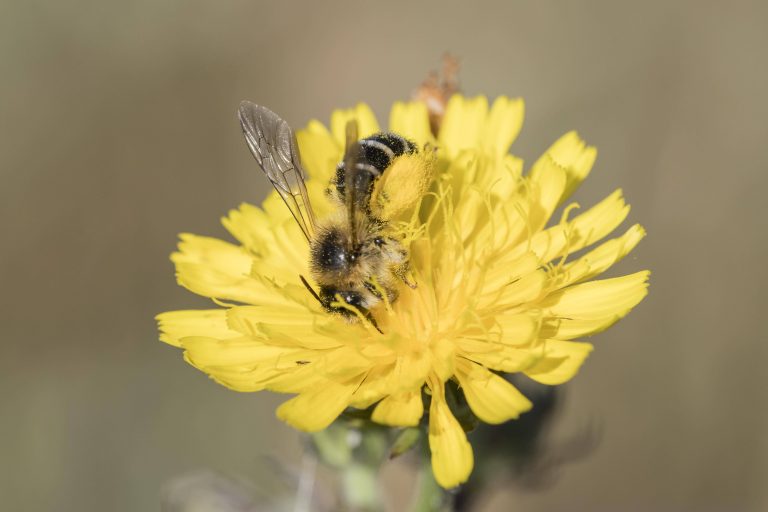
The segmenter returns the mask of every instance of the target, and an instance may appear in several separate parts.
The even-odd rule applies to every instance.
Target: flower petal
[[[268,250],[268,247],[263,237],[264,230],[270,228],[270,221],[274,222],[275,218],[269,219],[262,209],[246,203],[242,203],[237,209],[230,210],[227,216],[221,219],[222,223],[229,233],[254,255],[259,255]],[[286,219],[290,215],[286,212]]]
[[[432,455],[431,460],[434,476],[439,485],[445,488],[453,488],[466,481],[473,468],[473,454],[472,449],[462,428],[451,412],[445,400],[443,382],[432,376],[429,381],[429,386],[432,393],[432,399],[430,407],[429,427],[428,431],[429,444]]]
[[[501,309],[508,309],[518,305],[533,301],[539,298],[543,293],[547,280],[547,274],[542,270],[537,270],[528,274],[517,280],[510,283],[503,288],[497,298],[496,305]]]
[[[313,367],[312,363],[320,358],[323,354],[319,352],[302,349],[271,346],[263,342],[246,337],[223,340],[212,338],[195,336],[182,338],[182,344],[186,350],[184,355],[187,362],[198,369],[207,373],[218,382],[234,390],[244,392],[271,389],[283,392],[300,392],[314,387],[324,376]]]
[[[562,278],[558,282],[558,288],[592,278],[602,273],[626,256],[645,236],[646,232],[639,224],[635,224],[626,231],[622,236],[603,243],[593,250],[574,261],[564,266],[561,272]]]
[[[642,271],[630,275],[609,279],[593,281],[575,285],[551,294],[541,301],[540,306],[547,314],[556,317],[578,320],[598,320],[612,316],[623,316],[641,301],[647,294],[649,271]]]
[[[540,173],[545,172],[553,165],[562,169],[567,177],[567,182],[560,199],[561,203],[568,198],[589,173],[595,161],[597,154],[596,148],[587,146],[574,130],[560,137],[534,164],[531,171],[531,176],[535,181]]]
[[[428,111],[425,103],[419,101],[411,102],[399,102],[394,103],[390,112],[389,125],[390,130],[414,142],[419,148],[423,148],[427,144],[435,144],[435,140],[430,128]]]
[[[532,252],[528,252],[509,260],[509,255],[505,255],[501,261],[490,263],[483,284],[483,294],[480,298],[480,302],[481,307],[487,307],[500,302],[500,297],[511,292],[509,288],[519,285],[522,278],[535,274],[540,265],[538,256]]]
[[[487,154],[496,157],[505,155],[521,130],[524,118],[524,101],[520,98],[511,99],[505,96],[499,96],[494,102],[490,110],[485,128],[480,141]]]
[[[396,394],[407,392],[415,388],[420,388],[426,380],[432,365],[431,353],[424,351],[415,351],[405,354],[401,354],[397,357],[394,368],[388,378],[389,380],[388,385],[392,392]]]
[[[355,391],[350,399],[350,406],[360,409],[366,409],[393,392],[388,385],[388,379],[394,364],[381,364],[373,367],[368,371],[363,381]],[[371,362],[371,365],[375,364]]]
[[[269,338],[271,344],[281,346],[302,347],[317,350],[323,350],[343,346],[343,342],[336,337],[327,336],[315,329],[318,322],[318,315],[297,304],[287,304],[276,306],[267,305],[261,306],[241,306],[230,308],[227,312],[227,321],[230,328],[248,336],[260,338]],[[323,315],[320,320],[331,321],[335,320]]]
[[[282,359],[291,367],[295,366],[292,354],[301,353],[304,357],[306,350],[297,349],[292,347],[283,347],[271,345],[260,340],[245,336],[240,336],[236,338],[221,339],[201,336],[193,336],[182,338],[182,344],[197,368],[206,369],[229,366],[240,366],[255,367],[261,364],[272,366],[277,366]]]
[[[539,322],[537,317],[531,314],[501,314],[495,318],[496,323],[500,330],[500,339],[502,343],[514,346],[519,346],[527,344],[535,338],[539,328]]]
[[[549,339],[544,341],[545,355],[535,366],[525,371],[526,375],[539,383],[547,385],[557,385],[562,384],[573,378],[593,348],[590,343],[574,342]]]
[[[568,253],[573,253],[596,242],[609,234],[625,219],[629,211],[629,207],[624,201],[621,190],[617,190],[598,204],[567,222],[563,221],[556,225],[534,234],[529,241],[524,241],[509,251],[508,257],[518,257],[526,251],[531,251],[537,254],[542,265]],[[539,219],[543,218],[539,212]]]
[[[600,317],[585,319],[561,318],[551,318],[546,320],[542,326],[540,336],[544,338],[550,338],[562,340],[570,340],[581,337],[593,335],[603,331],[611,326],[621,319],[625,314],[612,314]]]
[[[505,345],[501,343],[492,343],[485,341],[459,339],[456,343],[463,352],[463,357],[491,369],[508,373],[520,372],[532,367],[541,357],[541,351],[528,348],[521,348]]]
[[[439,133],[439,146],[444,149],[448,157],[453,158],[462,150],[478,148],[479,143],[488,114],[488,100],[484,97],[466,98],[460,95],[454,95],[448,102]]]
[[[193,292],[204,296],[250,303],[268,302],[274,298],[274,292],[265,288],[261,283],[249,276],[253,259],[244,248],[216,239],[188,234],[180,234],[179,252],[171,254],[171,259],[176,265],[178,283]]]
[[[310,178],[322,182],[324,187],[333,175],[337,164],[342,159],[344,146],[338,145],[333,136],[323,124],[316,120],[311,120],[305,128],[297,131],[296,135],[301,157],[302,164]]]
[[[359,139],[365,138],[381,131],[377,120],[369,106],[363,103],[358,103],[354,108],[348,109],[341,109],[333,111],[331,118],[331,132],[339,148],[345,148],[346,130],[346,126],[349,120],[355,120],[358,124],[358,135]]]
[[[469,405],[476,416],[483,421],[490,424],[499,424],[518,417],[522,413],[531,409],[532,403],[510,383],[501,377],[474,363],[462,358],[457,358],[456,367],[456,375]]]
[[[539,166],[540,172],[533,175],[530,180],[534,201],[529,214],[530,217],[531,229],[536,232],[543,228],[547,223],[560,202],[567,183],[567,177],[566,172],[555,163],[549,156],[545,155]]]
[[[371,419],[376,422],[381,424],[399,427],[417,426],[423,414],[423,406],[421,394],[421,389],[388,396],[381,401],[374,410]]]
[[[224,339],[241,336],[239,332],[231,330],[227,324],[225,309],[210,309],[206,310],[185,310],[165,312],[155,316],[161,333],[160,340],[177,347],[182,347],[180,339],[189,336],[201,336]]]
[[[333,422],[349,404],[349,400],[352,394],[363,379],[364,374],[343,382],[338,382],[330,379],[313,389],[300,394],[279,406],[276,413],[279,418],[297,429],[308,432],[316,432],[325,428]]]
[[[625,202],[620,188],[599,203],[583,213],[573,218],[570,223],[573,234],[569,244],[569,251],[574,252],[590,245],[611,233],[628,215],[630,208]]]

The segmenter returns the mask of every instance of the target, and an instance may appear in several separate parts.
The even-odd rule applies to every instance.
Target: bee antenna
[[[322,305],[324,304],[319,296],[307,281],[302,275],[299,275],[300,279],[304,285],[314,298]]]

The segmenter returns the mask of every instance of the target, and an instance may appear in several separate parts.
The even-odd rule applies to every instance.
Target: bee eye
[[[374,239],[374,243],[377,247],[381,247],[386,244],[385,240],[381,237],[377,237]]]

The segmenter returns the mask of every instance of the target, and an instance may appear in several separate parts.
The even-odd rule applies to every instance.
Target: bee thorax
[[[351,264],[352,266],[357,258],[353,251],[348,248],[346,235],[342,231],[335,229],[330,229],[321,233],[311,245],[311,264],[315,273],[321,273],[325,272],[336,273],[344,273],[349,271]]]

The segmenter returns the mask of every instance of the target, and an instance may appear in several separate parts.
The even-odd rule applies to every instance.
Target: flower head
[[[585,211],[565,201],[591,170],[597,153],[572,131],[557,140],[525,175],[521,160],[507,153],[524,120],[522,100],[500,97],[490,107],[484,96],[471,99],[456,95],[449,102],[437,137],[432,136],[426,107],[420,103],[396,103],[391,112],[389,129],[435,151],[434,183],[416,211],[401,223],[410,243],[410,265],[416,287],[401,286],[398,300],[378,306],[374,313],[380,331],[363,321],[351,323],[325,311],[304,287],[298,276],[309,275],[307,241],[275,192],[260,207],[244,204],[222,220],[238,244],[184,233],[173,257],[179,284],[198,294],[215,299],[216,309],[166,312],[158,316],[162,341],[184,349],[186,360],[221,384],[238,391],[268,390],[297,395],[278,407],[277,416],[304,432],[324,429],[347,408],[372,408],[372,421],[391,426],[416,426],[428,411],[428,429],[434,477],[446,489],[466,481],[474,465],[471,447],[446,398],[446,383],[457,384],[475,416],[492,425],[514,419],[531,408],[531,402],[500,374],[518,372],[550,386],[572,379],[592,348],[592,344],[572,340],[600,332],[628,313],[647,294],[647,271],[610,279],[594,279],[631,251],[646,233],[638,224],[592,248],[620,225],[630,211],[619,190]],[[344,126],[349,119],[357,119],[362,138],[381,130],[369,108],[362,104],[353,109],[333,112],[329,129],[315,120],[297,134],[302,160],[310,176],[308,190],[319,218],[332,208],[323,192],[344,150]]]

